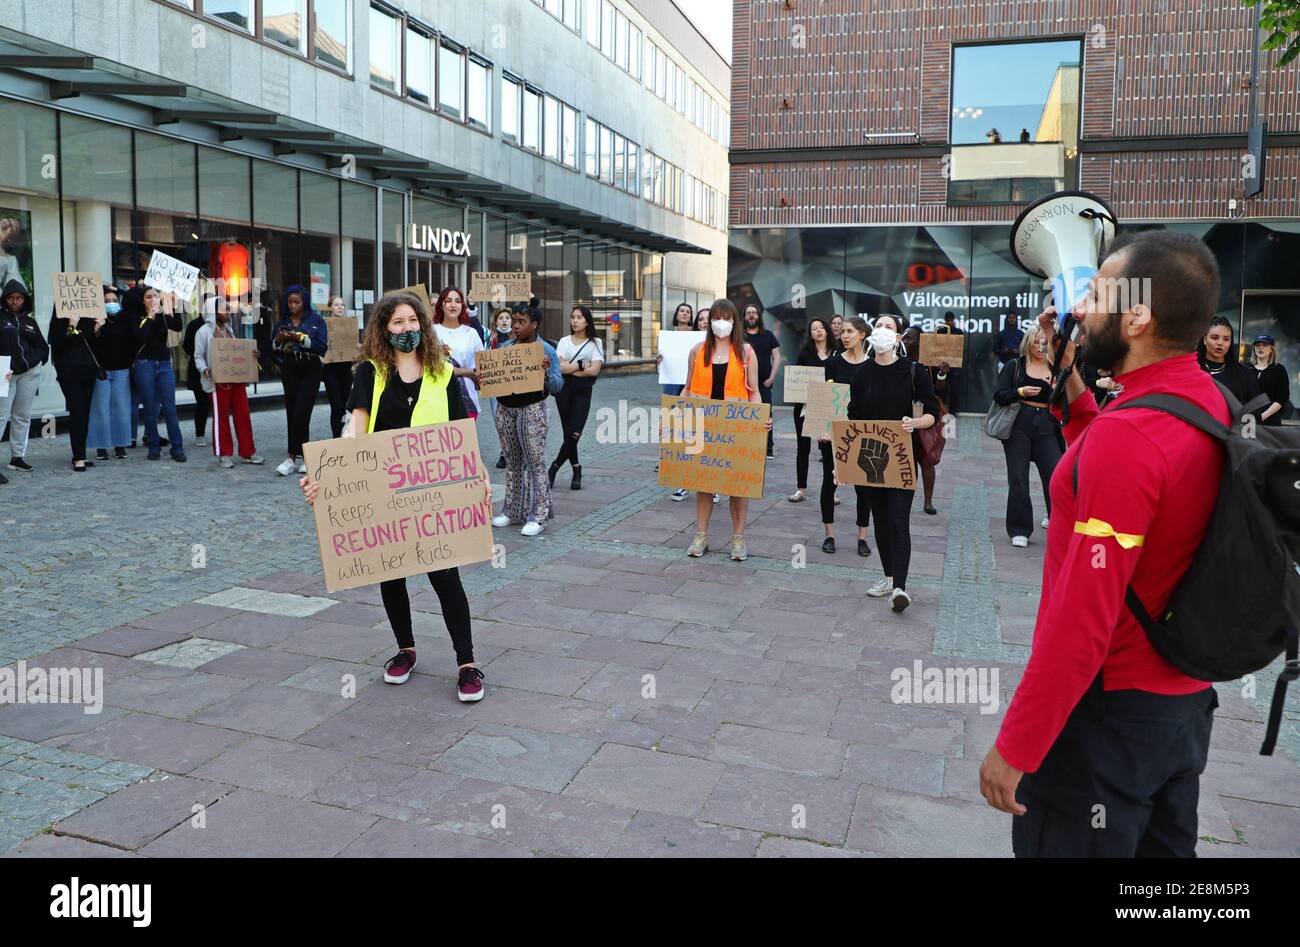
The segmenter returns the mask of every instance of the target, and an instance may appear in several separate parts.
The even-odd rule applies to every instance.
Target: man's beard
[[[1131,347],[1123,338],[1120,331],[1120,316],[1112,314],[1108,316],[1104,325],[1100,330],[1088,330],[1084,345],[1084,356],[1086,363],[1099,370],[1113,373],[1116,367],[1124,361],[1129,353]]]

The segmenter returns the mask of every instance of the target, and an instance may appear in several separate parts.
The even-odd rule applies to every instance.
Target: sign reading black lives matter
[[[55,314],[75,322],[81,318],[107,318],[101,278],[98,272],[53,272],[51,276],[54,295]]]
[[[309,478],[320,486],[313,508],[327,591],[333,592],[492,559],[491,505],[486,494],[487,473],[481,459],[474,421],[460,420],[424,427],[388,431],[309,443],[303,448]]]
[[[837,481],[841,483],[865,486],[916,490],[916,471],[912,450],[912,436],[903,430],[901,422],[888,421],[860,420],[856,421],[832,421],[831,426],[831,444]]]

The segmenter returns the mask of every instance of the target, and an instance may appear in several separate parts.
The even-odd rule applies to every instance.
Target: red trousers
[[[233,414],[235,432],[239,445],[239,457],[250,458],[255,452],[249,405],[245,384],[217,384],[211,395],[213,407],[212,447],[214,455],[229,457],[234,453],[230,432],[230,419]]]

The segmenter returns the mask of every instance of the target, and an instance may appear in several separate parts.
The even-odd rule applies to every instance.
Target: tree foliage
[[[1247,7],[1261,7],[1261,26],[1267,35],[1262,44],[1264,50],[1284,50],[1276,65],[1279,69],[1300,56],[1300,0],[1242,0]]]

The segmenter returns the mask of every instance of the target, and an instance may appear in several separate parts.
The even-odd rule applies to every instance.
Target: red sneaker
[[[463,702],[476,702],[482,699],[484,695],[484,688],[482,682],[485,675],[476,667],[469,666],[460,669],[458,677],[458,699]]]
[[[407,681],[416,664],[416,655],[413,651],[401,650],[385,664],[384,679],[386,683],[395,684],[402,684]]]

